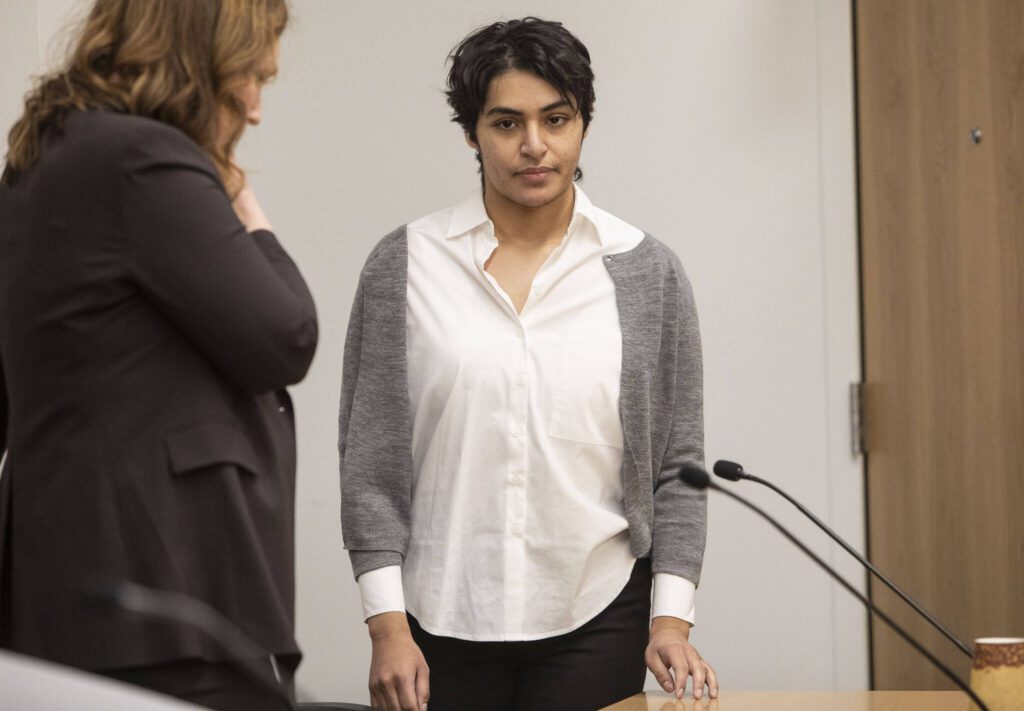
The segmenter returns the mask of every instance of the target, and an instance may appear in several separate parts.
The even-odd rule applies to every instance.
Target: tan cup
[[[992,711],[1024,711],[1024,638],[983,638],[975,640],[974,657],[970,683],[971,688],[988,707]],[[978,708],[972,703],[972,709]]]

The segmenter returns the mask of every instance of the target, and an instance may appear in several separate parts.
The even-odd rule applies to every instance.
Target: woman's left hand
[[[645,654],[646,664],[666,692],[674,693],[677,698],[682,698],[685,691],[688,676],[693,676],[693,697],[699,700],[702,696],[706,684],[711,699],[718,698],[718,683],[716,673],[710,664],[706,662],[688,640],[691,625],[682,619],[660,615],[652,620],[649,641]]]

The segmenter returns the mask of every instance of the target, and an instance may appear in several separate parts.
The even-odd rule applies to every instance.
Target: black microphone
[[[950,631],[850,545],[804,506],[783,490],[772,483],[744,471],[742,465],[725,460],[719,460],[714,465],[713,471],[717,476],[731,481],[748,480],[764,485],[782,496],[806,516],[868,570],[951,642],[968,657],[973,659],[972,649]]]
[[[96,603],[110,605],[147,616],[185,623],[200,630],[214,640],[232,656],[228,661],[249,679],[283,701],[288,709],[294,708],[294,703],[289,692],[275,673],[270,673],[255,660],[268,656],[231,622],[206,603],[185,594],[149,588],[130,581],[107,583],[97,581],[84,586],[83,592]]]
[[[716,475],[722,478],[732,481],[738,481],[747,476],[744,471],[742,465],[726,460],[717,460],[714,465],[713,470]]]
[[[705,470],[692,466],[684,466],[678,475],[685,483],[698,489],[710,488],[727,496],[753,511],[763,518],[828,574],[838,583],[883,621],[902,638],[924,656],[959,688],[983,711],[988,711],[988,707],[980,699],[960,678],[927,650],[907,632],[844,579],[830,566],[795,537],[792,533],[759,507],[740,496],[714,483]]]

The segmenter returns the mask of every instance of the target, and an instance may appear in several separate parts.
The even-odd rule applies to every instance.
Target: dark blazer
[[[190,626],[146,618],[92,601],[88,590],[123,579],[200,598],[224,614],[268,653],[299,655],[294,638],[294,508],[295,444],[292,405],[284,388],[305,375],[318,340],[314,303],[298,270],[270,231],[248,234],[235,215],[213,164],[185,134],[158,121],[100,111],[73,113],[62,132],[47,135],[40,161],[10,186],[0,186],[0,372],[0,448],[9,452],[0,487],[0,643],[13,650],[95,670],[194,657],[220,661],[228,657],[220,647]]]

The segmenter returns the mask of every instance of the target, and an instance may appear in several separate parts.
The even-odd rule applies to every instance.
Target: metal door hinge
[[[866,453],[864,417],[865,392],[866,388],[865,383],[861,382],[850,383],[850,433],[851,451],[854,457]]]

